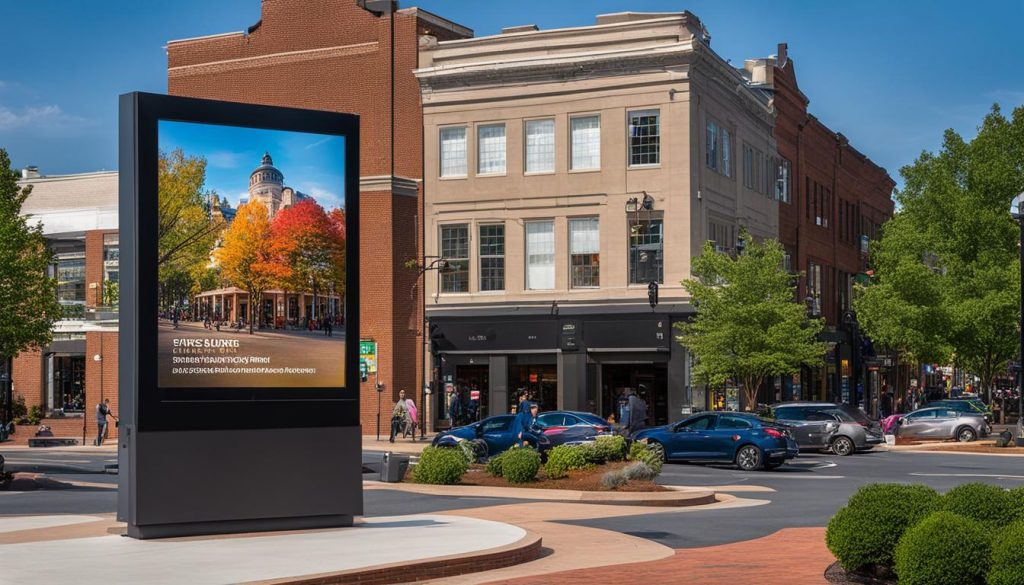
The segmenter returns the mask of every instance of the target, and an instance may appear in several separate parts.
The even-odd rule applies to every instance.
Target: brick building
[[[110,398],[113,413],[119,413],[117,380],[118,354],[117,303],[116,293],[119,273],[119,254],[117,225],[118,181],[116,171],[45,177],[32,168],[24,170],[21,185],[33,187],[22,211],[43,225],[43,232],[55,257],[49,273],[58,280],[57,297],[65,309],[65,316],[54,325],[52,343],[42,349],[21,353],[13,361],[12,383],[15,400],[23,400],[27,409],[40,408],[43,415],[42,425],[49,426],[56,437],[73,438],[87,444],[96,438],[96,404]],[[37,428],[21,427],[11,439],[24,444]],[[117,429],[112,423],[108,429],[108,438],[116,437]]]
[[[781,398],[836,400],[862,404],[867,412],[871,412],[883,376],[890,375],[884,361],[858,360],[852,351],[850,326],[846,316],[851,307],[853,284],[866,271],[870,241],[880,236],[879,227],[893,215],[894,203],[891,196],[895,183],[886,171],[852,146],[844,135],[832,130],[807,111],[810,99],[799,90],[794,62],[788,55],[788,45],[780,43],[776,56],[764,60],[766,76],[759,81],[774,91],[777,150],[793,186],[792,196],[779,205],[779,238],[789,254],[792,270],[806,273],[800,284],[800,298],[805,299],[811,312],[825,318],[827,327],[822,339],[834,344],[824,367],[804,372],[791,380],[783,380]],[[853,391],[855,380],[862,382],[866,393],[858,398]],[[854,377],[854,368],[862,370]]]
[[[378,398],[372,384],[378,380],[386,386],[383,403],[393,402],[402,387],[422,402],[422,288],[418,272],[406,265],[409,260],[422,261],[422,114],[419,85],[412,72],[417,67],[420,36],[428,35],[445,40],[472,37],[472,30],[417,8],[394,10],[398,3],[348,0],[262,0],[261,20],[245,31],[168,42],[168,94],[351,113],[361,116],[360,198],[361,202],[361,337],[378,342],[378,374],[362,386],[362,424],[367,432],[375,425]]]

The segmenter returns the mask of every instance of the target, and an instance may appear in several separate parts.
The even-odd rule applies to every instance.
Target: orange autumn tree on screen
[[[261,202],[251,201],[240,206],[233,221],[223,235],[222,245],[215,252],[215,258],[221,268],[223,277],[233,285],[246,290],[249,295],[248,314],[249,333],[252,334],[257,307],[262,306],[262,296],[265,291],[272,288],[288,276],[288,267],[281,260],[273,244],[271,223],[268,210]]]
[[[285,290],[308,290],[315,296],[322,293],[334,293],[343,294],[344,254],[344,213],[336,208],[329,213],[312,199],[304,199],[295,205],[281,210],[275,216],[271,226],[271,246],[275,260],[280,263],[278,284]],[[337,217],[339,213],[341,218],[340,229]]]

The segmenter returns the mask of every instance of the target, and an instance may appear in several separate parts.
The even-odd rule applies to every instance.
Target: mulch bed
[[[825,572],[824,577],[830,583],[838,585],[896,585],[898,580],[894,577],[890,578],[878,577],[866,574],[850,572],[845,571],[838,561],[828,567]]]
[[[458,485],[462,485],[506,488],[511,487],[539,489],[558,489],[587,491],[648,492],[659,492],[674,491],[651,481],[631,481],[616,490],[610,490],[601,485],[601,477],[607,472],[625,467],[631,462],[619,461],[621,462],[611,462],[589,469],[569,471],[569,476],[561,479],[548,479],[542,465],[535,481],[522,484],[512,484],[502,477],[494,477],[486,473],[484,465],[473,464]],[[411,472],[405,476],[404,481],[412,482]]]

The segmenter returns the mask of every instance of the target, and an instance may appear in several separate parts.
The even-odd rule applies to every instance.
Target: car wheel
[[[745,445],[737,451],[735,462],[738,467],[744,471],[753,471],[761,468],[763,464],[761,450],[755,445]]]
[[[667,462],[666,452],[663,445],[656,441],[651,441],[647,444],[648,448],[658,455],[660,459],[663,463]]]
[[[959,442],[970,442],[974,441],[977,437],[976,432],[972,428],[968,427],[961,427],[957,432],[956,437]]]
[[[848,456],[853,454],[856,450],[854,442],[849,437],[841,436],[833,439],[831,446],[832,450],[836,455],[843,456]]]

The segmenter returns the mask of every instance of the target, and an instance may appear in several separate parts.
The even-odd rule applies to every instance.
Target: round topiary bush
[[[847,571],[862,571],[872,573],[884,572],[894,566],[894,550],[900,538],[906,530],[934,511],[939,509],[941,495],[925,485],[871,484],[860,488],[829,522],[826,534],[826,544]]]
[[[1015,505],[1016,511],[1016,518],[1024,520],[1024,487],[1012,488],[1009,492],[1008,492]]]
[[[496,477],[502,477],[503,473],[502,464],[503,466],[503,458],[508,451],[505,451],[488,459],[485,470],[490,475]]]
[[[511,483],[527,483],[535,480],[541,465],[541,456],[535,449],[523,447],[525,448],[511,448],[502,455],[501,469],[502,475]]]
[[[446,447],[428,447],[423,450],[418,463],[413,469],[412,478],[417,483],[450,485],[458,483],[468,469],[468,464],[462,450],[458,448]]]
[[[658,474],[662,471],[663,463],[661,454],[650,448],[647,444],[638,442],[633,442],[630,448],[628,459],[632,461],[641,461],[645,463]]]
[[[578,446],[579,449],[587,463],[593,465],[599,465],[603,464],[607,461],[606,454],[596,443],[588,442]]]
[[[604,461],[620,461],[624,459],[626,455],[626,442],[624,437],[616,435],[608,435],[604,436],[598,436],[593,443],[595,447],[601,454]]]
[[[545,467],[546,474],[549,479],[558,479],[566,477],[569,470],[582,469],[588,466],[588,462],[582,448],[578,446],[566,445],[561,445],[552,449],[548,454],[547,461]]]
[[[992,544],[990,569],[987,578],[988,585],[1019,585],[1024,583],[1024,521],[1018,521],[1011,524],[1001,531],[994,535]]]
[[[983,583],[989,568],[990,545],[987,533],[982,523],[945,511],[937,511],[906,531],[895,549],[895,568],[901,585],[974,585]]]
[[[982,483],[970,483],[961,485],[947,492],[942,498],[942,509],[964,517],[976,520],[991,528],[995,528],[1006,525],[1016,518],[1018,511],[1014,497],[1004,489],[996,486]]]

